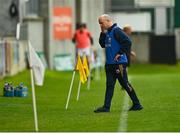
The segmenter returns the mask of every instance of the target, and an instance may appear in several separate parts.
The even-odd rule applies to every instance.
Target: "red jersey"
[[[91,35],[89,31],[86,29],[80,30],[80,29],[76,31],[75,34],[76,47],[79,48],[86,48],[90,47],[91,43],[90,45],[90,39]]]

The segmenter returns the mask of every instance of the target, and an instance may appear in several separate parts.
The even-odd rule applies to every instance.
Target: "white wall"
[[[50,68],[53,69],[54,66],[53,61],[55,55],[58,54],[70,54],[74,55],[75,49],[74,51],[74,46],[71,41],[72,40],[54,40],[53,36],[53,32],[52,25],[53,24],[52,20],[53,16],[53,12],[52,11],[53,7],[58,6],[67,6],[72,8],[72,13],[73,19],[72,17],[73,23],[72,21],[73,28],[74,30],[75,24],[75,0],[49,0],[49,30],[49,50],[48,48],[49,53],[48,58],[50,59],[48,59],[50,64]]]
[[[131,40],[132,38],[132,49],[136,54],[136,58],[135,62],[146,63],[150,62],[149,61],[149,50],[150,52],[149,47],[149,34],[142,34],[144,33],[140,34],[141,33],[133,35],[132,34]]]
[[[123,25],[127,25],[127,24],[132,26],[133,30],[133,31],[138,32],[150,32],[152,30],[151,27],[151,16],[150,12],[140,12],[142,13],[138,12],[131,13],[123,12],[119,12],[117,13],[113,13],[111,14],[112,18],[114,21],[114,22],[118,24],[118,26],[123,27],[125,26]]]
[[[27,32],[27,38],[30,42],[31,41],[32,44],[36,51],[41,52],[45,51],[44,50],[43,45],[44,47],[43,42],[44,37],[43,34],[44,30],[43,29],[43,22],[40,18],[39,20],[37,19],[33,20],[28,20],[25,22],[27,26],[28,29],[27,30],[28,34]]]
[[[158,35],[162,35],[167,34],[167,21],[166,8],[162,7],[158,7],[156,8],[155,9],[155,34]]]
[[[91,32],[94,39],[94,44],[96,48],[100,48],[99,44],[98,43],[99,36],[100,32],[100,30],[98,22],[98,17],[103,14],[104,14],[104,0],[82,0],[82,20],[81,18],[82,22],[88,23],[87,24],[88,29],[91,31]]]

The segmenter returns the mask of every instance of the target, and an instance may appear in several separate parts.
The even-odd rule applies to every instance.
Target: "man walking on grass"
[[[106,73],[106,90],[104,104],[102,107],[97,108],[97,109],[93,111],[96,113],[106,112],[110,112],[111,102],[113,96],[115,84],[117,78],[121,85],[127,92],[133,104],[131,108],[128,110],[133,111],[144,109],[143,108],[133,88],[129,82],[128,79],[126,68],[128,63],[127,56],[126,57],[129,48],[131,45],[131,41],[129,37],[118,27],[116,23],[113,24],[113,22],[110,16],[106,14],[102,14],[98,19],[101,30],[100,36],[99,39],[99,43],[103,49],[105,47],[106,59],[105,69]]]

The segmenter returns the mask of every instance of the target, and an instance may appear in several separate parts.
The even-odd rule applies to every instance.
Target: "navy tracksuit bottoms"
[[[112,97],[113,97],[114,89],[116,81],[117,78],[120,84],[126,91],[130,97],[131,101],[132,99],[133,104],[140,104],[137,96],[133,88],[129,82],[128,79],[126,65],[120,65],[112,64],[114,65],[109,64],[111,65],[106,64],[105,66],[106,76],[106,90],[104,103],[104,107],[110,109]]]

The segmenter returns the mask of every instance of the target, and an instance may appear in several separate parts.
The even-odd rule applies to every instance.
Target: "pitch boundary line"
[[[118,131],[122,132],[126,132],[128,124],[127,126],[128,115],[129,103],[129,98],[127,93],[125,93],[124,96],[123,100],[123,104],[121,113],[120,118],[119,128]],[[129,76],[129,80],[131,80],[132,77]]]

